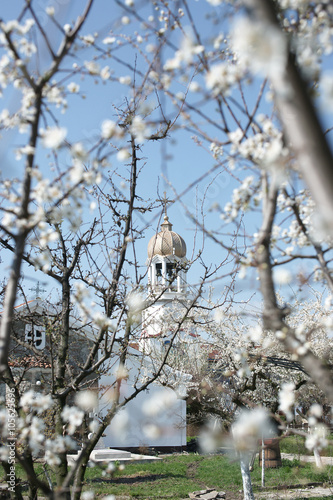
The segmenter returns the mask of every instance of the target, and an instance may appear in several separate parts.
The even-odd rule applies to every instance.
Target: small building
[[[15,380],[19,385],[21,393],[29,389],[46,392],[50,391],[52,383],[52,369],[57,357],[57,349],[60,333],[60,313],[57,307],[38,298],[21,304],[15,307],[10,342],[8,364]],[[70,339],[68,361],[68,378],[75,375],[88,353],[93,340],[93,330],[89,326],[81,324],[77,319],[71,318],[70,323]],[[89,379],[88,383],[90,387],[97,388],[97,378],[94,374]],[[4,396],[7,387],[3,382],[0,386],[0,395]]]

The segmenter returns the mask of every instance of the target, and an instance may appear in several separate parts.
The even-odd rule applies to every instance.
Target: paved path
[[[309,462],[315,462],[315,459],[313,455],[299,455],[291,454],[281,453],[281,457],[288,460],[299,459],[300,461]],[[322,463],[325,465],[332,465],[333,467],[333,457],[321,457]]]
[[[333,488],[314,487],[310,487],[312,488],[297,489],[285,491],[279,491],[267,493],[255,493],[255,499],[266,500],[292,499],[297,500],[308,498],[310,499],[315,497],[322,498],[329,498],[333,499]]]

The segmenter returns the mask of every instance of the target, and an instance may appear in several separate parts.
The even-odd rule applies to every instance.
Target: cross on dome
[[[35,297],[36,299],[41,298],[40,296],[40,292],[46,292],[46,289],[41,288],[40,285],[39,281],[37,281],[37,285],[34,287],[29,288],[29,291],[35,292]]]
[[[156,200],[157,201],[161,202],[164,208],[163,209],[165,214],[164,219],[167,218],[167,204],[170,203],[174,203],[175,200],[171,200],[167,198],[166,193],[166,191],[164,191],[164,197]]]

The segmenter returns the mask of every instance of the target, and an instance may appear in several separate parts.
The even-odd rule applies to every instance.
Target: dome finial
[[[162,232],[163,231],[172,231],[172,224],[170,223],[167,215],[164,216],[164,221],[161,225]]]

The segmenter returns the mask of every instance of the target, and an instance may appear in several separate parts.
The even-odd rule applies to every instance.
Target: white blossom
[[[114,136],[116,132],[117,126],[115,122],[111,120],[105,120],[102,122],[101,129],[101,135],[103,139],[109,139]]]
[[[22,54],[23,55],[29,58],[34,54],[37,52],[37,48],[35,44],[27,41],[27,40],[23,38],[20,41],[19,49]]]
[[[270,433],[270,426],[267,411],[263,408],[257,408],[253,410],[243,410],[232,427],[232,433],[234,445],[237,451],[249,451],[256,450],[258,445],[258,441],[267,437]]]
[[[41,232],[40,236],[39,237],[39,242],[40,248],[44,249],[45,248],[51,243],[57,241],[59,238],[59,236],[57,232],[51,229],[49,229],[49,230]]]
[[[83,300],[89,296],[89,292],[86,287],[82,282],[78,281],[74,283],[75,289],[75,297],[78,302],[82,302]]]
[[[95,40],[95,37],[93,35],[89,34],[87,35],[85,35],[80,38],[84,41],[84,42],[86,45],[90,45],[94,44]]]
[[[130,321],[135,322],[139,322],[141,319],[141,315],[143,310],[145,306],[145,301],[141,294],[135,291],[131,291],[127,296],[126,299],[126,303],[128,307],[128,316]]]
[[[58,198],[60,198],[62,194],[61,190],[57,184],[51,185],[49,179],[41,179],[36,185],[33,191],[33,199],[40,203],[47,202],[51,202]],[[38,178],[38,175],[35,177]],[[37,170],[36,173],[37,175]]]
[[[310,46],[301,46],[298,51],[297,58],[298,63],[305,78],[317,79],[320,72],[320,67],[317,55]]]
[[[83,391],[79,391],[76,395],[75,398],[75,402],[82,410],[87,411],[91,411],[95,408],[96,408],[98,404],[98,400],[96,392],[91,390],[87,390]]]
[[[130,85],[132,81],[131,77],[129,76],[122,76],[120,77],[119,78],[119,83],[123,84],[124,85]]]
[[[323,409],[321,405],[317,403],[313,403],[315,404],[312,404],[309,410],[309,414],[317,418],[321,418],[323,413]]]
[[[117,154],[117,159],[120,161],[126,161],[129,157],[130,159],[131,155],[128,149],[124,148],[123,148],[119,150]]]
[[[289,382],[283,384],[281,389],[279,393],[279,410],[283,412],[286,416],[287,420],[290,421],[293,419],[293,414],[292,410],[295,400],[295,385],[293,382]]]
[[[62,112],[66,111],[67,106],[67,102],[64,96],[63,88],[58,86],[56,81],[52,81],[51,84],[46,85],[43,90],[43,94],[46,98],[49,103],[55,104],[57,108],[63,107],[62,108]]]
[[[78,93],[80,89],[80,87],[76,82],[72,82],[67,85],[67,90],[68,88],[69,92],[74,93]]]
[[[71,154],[76,158],[82,161],[83,161],[87,160],[88,156],[88,153],[81,141],[76,143],[74,143],[71,148]]]
[[[164,71],[171,71],[179,68],[183,64],[188,65],[192,63],[196,55],[201,54],[204,50],[204,46],[196,44],[193,37],[192,33],[188,32],[183,36],[178,52],[176,51],[174,58],[167,60],[164,66]]]
[[[220,307],[219,307],[214,310],[214,320],[218,323],[222,323],[225,318],[225,315],[224,310]]]
[[[82,423],[84,416],[84,412],[76,407],[66,405],[62,411],[61,416],[63,421],[67,424],[66,428],[69,434],[73,434],[76,430]]]
[[[109,318],[103,313],[99,311],[93,314],[93,321],[95,325],[99,328],[106,329],[114,329],[114,325],[112,320]]]
[[[136,138],[138,142],[144,142],[145,138],[149,135],[150,131],[150,130],[141,116],[138,115],[134,117],[130,126],[130,131],[132,135]]]
[[[201,88],[201,87],[198,82],[194,81],[192,81],[189,86],[189,91],[194,92],[200,92]]]
[[[27,440],[30,448],[34,453],[38,453],[42,446],[45,438],[44,435],[45,424],[39,417],[33,416],[30,422],[26,422],[24,426],[21,430],[20,436],[23,440]]]
[[[126,438],[128,434],[130,421],[128,413],[124,410],[121,410],[115,415],[110,424],[113,434],[117,436],[120,440],[125,441]]]
[[[69,436],[62,436],[58,435],[53,439],[45,439],[45,460],[50,466],[59,465],[61,461],[59,454],[62,454],[69,450],[72,450],[76,448],[76,444],[74,440]]]
[[[84,164],[77,158],[73,158],[73,161],[72,166],[69,171],[69,175],[71,180],[74,184],[81,182],[84,172]]]
[[[54,16],[55,12],[55,8],[52,6],[47,6],[45,10],[48,15],[52,17]]]
[[[332,306],[333,299],[333,295],[329,294],[331,295],[328,295],[325,299],[324,303],[324,307],[327,311],[331,311],[330,310]]]
[[[27,145],[15,150],[16,159],[19,160],[24,156],[27,155],[33,155],[35,152],[35,148],[29,145]]]
[[[125,365],[121,363],[116,369],[116,370],[114,374],[117,381],[125,380],[128,379],[129,373]]]
[[[34,265],[36,269],[40,269],[44,272],[46,272],[51,268],[52,258],[52,257],[48,248],[43,251],[39,252],[39,254],[33,260]]]
[[[161,391],[157,392],[152,396],[144,401],[142,408],[143,413],[149,416],[155,416],[165,412],[169,409],[172,409],[176,403],[177,399],[175,392],[170,390],[171,391]]]
[[[67,134],[67,129],[63,127],[50,127],[45,130],[42,129],[40,132],[42,139],[43,146],[50,149],[56,149],[60,147],[65,139]]]
[[[255,21],[245,18],[241,18],[235,24],[232,36],[232,40],[234,51],[241,61],[247,65],[255,72],[259,72],[266,76],[272,76],[279,75],[285,70],[287,59],[287,41],[282,31],[274,26],[263,22]]]
[[[107,37],[103,39],[103,43],[107,45],[115,43],[116,39],[113,35],[112,37],[110,36],[108,37]]]
[[[51,395],[47,393],[47,395],[35,392],[33,390],[29,390],[22,395],[20,399],[20,405],[26,413],[32,410],[36,410],[38,414],[48,409],[52,406],[53,402]]]
[[[96,433],[99,427],[99,425],[98,421],[94,419],[95,420],[92,420],[89,424],[89,428],[90,432],[94,434],[95,433]]]
[[[100,73],[101,78],[104,80],[106,80],[110,78],[111,74],[111,72],[109,66],[104,66],[106,67],[103,67]]]
[[[206,87],[213,92],[213,95],[217,95],[220,93],[226,95],[230,94],[230,90],[235,84],[235,83],[241,79],[244,73],[243,69],[239,65],[233,64],[230,62],[223,62],[212,66],[207,73],[205,78],[206,82]]]
[[[147,423],[143,425],[143,432],[147,438],[152,439],[152,440],[160,438],[162,434],[162,429],[157,425],[153,423]]]
[[[207,454],[215,452],[216,450],[224,445],[224,430],[221,424],[221,422],[214,418],[210,418],[207,423],[205,427],[201,431],[199,437],[199,441],[200,447],[203,452]]]
[[[311,429],[311,432],[307,434],[305,441],[305,445],[307,449],[312,450],[320,450],[328,446],[327,433],[327,427],[322,424],[321,424],[316,427],[317,428]]]
[[[274,280],[276,284],[280,285],[284,285],[289,284],[292,280],[292,274],[288,269],[280,268],[276,268],[278,269],[274,269]]]
[[[258,325],[254,327],[250,327],[248,331],[248,337],[250,341],[256,344],[260,343],[260,342],[262,339],[263,331],[261,326]]]
[[[84,64],[85,68],[88,70],[89,74],[94,75],[99,75],[100,73],[100,66],[97,62],[93,61],[85,61]]]

